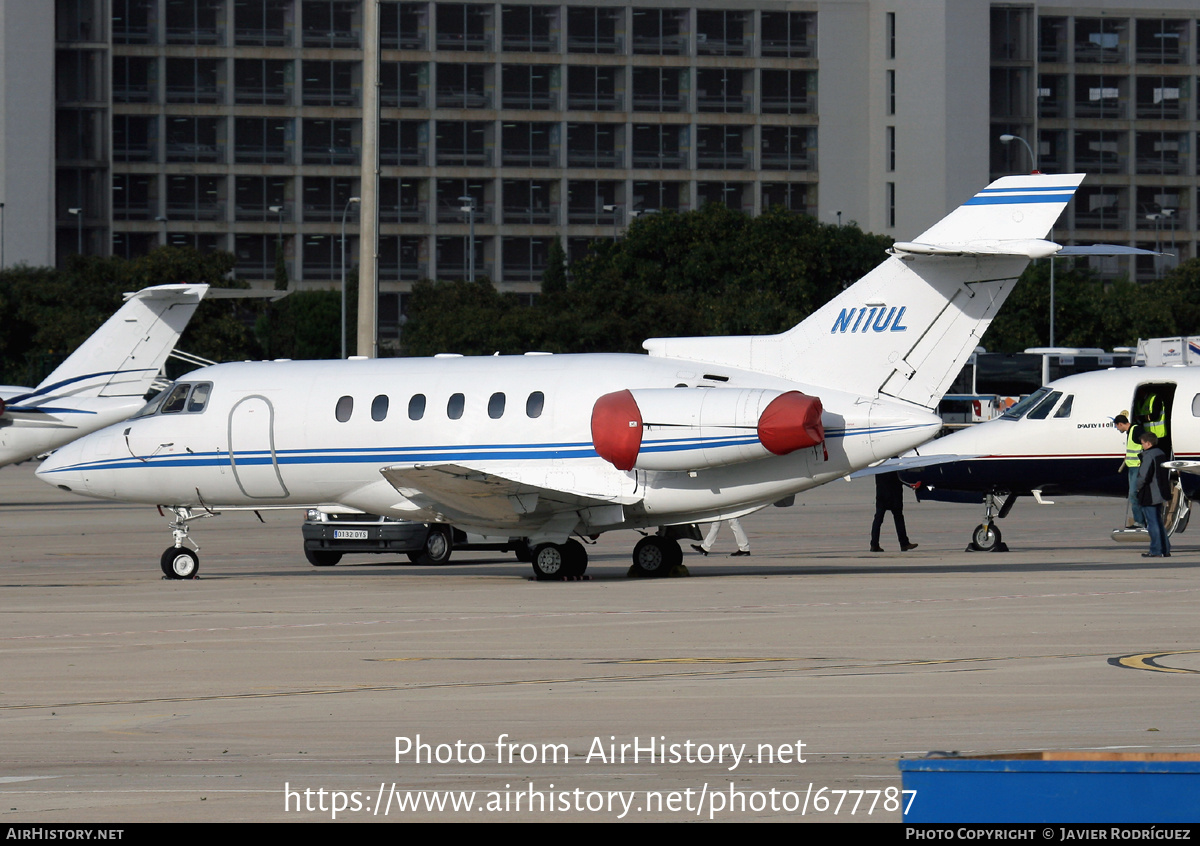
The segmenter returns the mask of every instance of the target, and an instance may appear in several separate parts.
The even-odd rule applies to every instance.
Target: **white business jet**
[[[675,527],[738,517],[912,448],[933,436],[942,425],[934,410],[1030,259],[1055,253],[1059,246],[1043,240],[1084,175],[1030,175],[998,179],[912,242],[897,242],[884,262],[790,331],[772,336],[650,339],[643,344],[649,355],[588,354],[221,364],[189,373],[132,419],[75,443],[43,463],[38,475],[62,489],[96,497],[167,506],[173,513],[174,544],[161,557],[165,576],[194,577],[199,559],[186,545],[190,521],[226,509],[323,505],[453,525],[470,532],[528,539],[538,577],[578,575],[587,565],[582,539],[616,529],[660,529],[633,547],[634,568],[644,575],[663,574],[682,559]]]
[[[900,470],[905,482],[922,482],[918,498],[945,501],[984,501],[984,521],[972,532],[971,547],[987,551],[1001,546],[1001,534],[993,519],[1006,517],[1019,496],[1083,495],[1127,497],[1127,477],[1123,469],[1127,437],[1115,429],[1112,419],[1122,411],[1139,408],[1147,395],[1156,395],[1165,408],[1167,450],[1175,453],[1171,468],[1181,470],[1180,499],[1168,513],[1170,527],[1181,532],[1189,513],[1187,498],[1196,498],[1200,483],[1200,421],[1200,367],[1173,366],[1118,368],[1069,376],[1046,385],[1008,410],[1002,417],[949,434],[881,467]],[[1114,533],[1114,539],[1146,539],[1144,532],[1138,536]]]
[[[176,284],[148,288],[128,296],[124,305],[35,388],[0,386],[0,466],[17,462],[51,451],[81,436],[125,419],[144,406],[147,393],[209,287],[202,284]]]

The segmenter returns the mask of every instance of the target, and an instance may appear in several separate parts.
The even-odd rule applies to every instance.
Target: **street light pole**
[[[284,205],[273,205],[268,207],[268,211],[277,214],[278,218],[278,230],[276,246],[276,257],[275,261],[277,265],[281,258],[283,253],[282,236],[282,230]]]
[[[607,204],[602,206],[605,212],[610,212],[613,216],[613,240],[615,244],[619,236],[619,213],[622,207],[620,204]]]
[[[350,206],[360,202],[360,197],[350,197],[345,206],[343,213],[341,225],[341,358],[345,359],[347,355],[347,331],[346,327],[347,307],[346,278],[346,239],[345,230],[347,216]]]
[[[3,271],[5,266],[4,259],[4,203],[0,201],[0,271]]]
[[[1025,146],[1030,156],[1032,167],[1031,173],[1037,174],[1041,172],[1038,169],[1037,157],[1028,141],[1021,137],[1009,134],[1003,134],[999,137],[1000,143],[1008,144],[1014,140],[1019,141]]]
[[[465,204],[460,210],[468,214],[469,222],[468,277],[468,281],[475,282],[475,198],[472,196],[462,196],[457,199]]]
[[[68,213],[76,216],[77,222],[77,254],[82,255],[83,251],[82,224],[82,207],[68,208]]]
[[[1049,281],[1050,287],[1049,346],[1054,348],[1055,342],[1055,265],[1054,256],[1051,254]],[[1029,153],[1032,169],[1031,174],[1039,174],[1037,158],[1029,142],[1021,137],[1006,133],[999,136],[1000,143],[1008,144],[1015,140],[1021,142]],[[1052,230],[1050,236],[1052,240]]]

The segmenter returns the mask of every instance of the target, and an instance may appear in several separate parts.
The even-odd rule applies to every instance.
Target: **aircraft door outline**
[[[230,466],[239,488],[246,497],[257,499],[276,499],[290,496],[279,469],[274,437],[274,406],[264,395],[249,395],[239,400],[230,410],[228,424],[228,442]],[[262,462],[260,452],[269,455],[269,464]],[[243,458],[240,466],[236,457],[240,447]],[[256,454],[253,459],[250,453]]]

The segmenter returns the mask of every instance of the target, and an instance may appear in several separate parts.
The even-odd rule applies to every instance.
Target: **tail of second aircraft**
[[[208,289],[205,284],[174,284],[147,288],[128,296],[125,304],[28,395],[17,399],[28,401],[47,396],[118,397],[145,395]]]
[[[933,409],[962,367],[1030,260],[1055,254],[1059,246],[1043,240],[1085,176],[1036,174],[998,179],[913,241],[896,243],[889,258],[791,330],[776,336],[652,339],[643,345],[652,355],[679,358],[755,370],[814,385],[826,385],[866,396],[887,395]]]

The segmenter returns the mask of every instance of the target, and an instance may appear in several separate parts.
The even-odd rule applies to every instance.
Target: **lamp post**
[[[4,261],[4,203],[0,201],[0,271],[3,271],[5,266]]]
[[[282,230],[284,205],[273,205],[268,207],[268,211],[278,216],[278,230],[276,248],[276,263],[277,267],[283,253],[282,236]]]
[[[1161,276],[1162,271],[1161,254],[1161,221],[1166,215],[1165,211],[1163,212],[1146,214],[1146,219],[1154,223],[1156,238],[1156,243],[1155,247],[1156,253],[1154,260],[1156,276]]]
[[[618,240],[619,234],[619,215],[622,205],[620,204],[606,204],[602,206],[603,211],[611,213],[613,217],[613,237],[614,243]]]
[[[167,225],[169,220],[166,216],[160,215],[154,219],[158,222],[162,224],[162,242],[163,246],[167,246],[168,240]]]
[[[347,215],[351,205],[360,203],[360,197],[350,197],[344,208],[341,225],[341,358],[345,359],[347,355],[347,340],[346,319],[347,305],[346,282],[346,238],[345,231]]]
[[[1021,137],[1010,134],[1003,134],[998,137],[1001,143],[1007,144],[1015,140],[1021,142],[1027,150],[1030,156],[1032,167],[1031,173],[1035,174],[1039,173],[1036,155],[1028,141]]]
[[[76,216],[77,222],[77,254],[82,255],[83,248],[82,225],[82,213],[83,209],[80,207],[67,208],[69,214]]]
[[[459,210],[468,214],[469,224],[469,246],[467,251],[468,255],[468,281],[475,282],[475,209],[476,211],[475,198],[472,196],[461,196],[457,199],[464,204]]]

